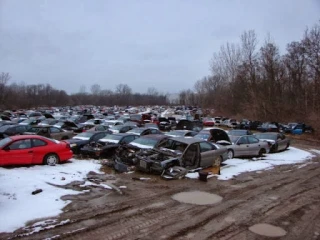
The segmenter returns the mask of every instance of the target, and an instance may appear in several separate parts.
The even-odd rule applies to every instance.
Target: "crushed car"
[[[158,148],[141,151],[136,154],[137,161],[136,168],[137,169],[144,172],[160,174],[169,174],[172,167],[179,166],[177,167],[182,167],[188,170],[211,167],[220,167],[221,163],[228,158],[227,152],[227,148],[201,139],[195,138],[177,137],[175,138],[170,138],[160,144]]]
[[[117,148],[122,145],[127,144],[128,144],[137,138],[139,138],[140,137],[134,134],[120,133],[116,133],[118,134],[109,134],[95,142],[90,143],[84,146],[80,149],[80,154],[83,156],[88,156],[94,158],[109,158],[113,156]]]
[[[167,139],[169,138],[169,136],[162,134],[148,134],[150,135],[141,136],[128,144],[125,144],[118,147],[113,158],[111,162],[107,162],[107,166],[114,167],[115,170],[119,172],[126,172],[131,170],[131,167],[136,165],[137,163],[136,153],[149,149],[156,148],[163,142]]]

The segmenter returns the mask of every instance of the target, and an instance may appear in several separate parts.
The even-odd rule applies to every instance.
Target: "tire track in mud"
[[[291,240],[296,236],[311,236],[304,229],[311,231],[318,228],[319,215],[314,207],[318,205],[317,198],[319,199],[319,168],[311,165],[291,172],[278,172],[272,170],[268,173],[260,174],[248,173],[255,177],[249,181],[233,180],[228,182],[210,181],[204,184],[193,180],[183,180],[171,185],[164,190],[161,188],[166,186],[163,182],[146,184],[135,184],[133,190],[124,191],[124,195],[113,198],[111,202],[96,206],[88,204],[88,209],[74,209],[61,215],[62,220],[68,218],[72,219],[71,223],[18,239],[43,239],[52,236],[58,236],[54,239],[158,239],[198,239],[241,239],[245,238],[259,239],[247,231],[248,227],[255,223],[263,221],[268,222],[276,222],[280,225],[286,218],[297,219],[298,213],[304,213],[305,218],[313,219],[316,223],[308,226],[299,220],[284,228],[291,230]],[[212,206],[198,206],[180,203],[171,199],[171,195],[181,191],[196,190],[194,189],[220,194],[225,199],[220,203]],[[240,186],[240,188],[232,188],[232,186]],[[59,237],[59,233],[65,233]]]
[[[122,201],[125,203],[120,203],[121,205],[110,210],[104,211],[101,209],[93,209],[96,210],[100,210],[100,212],[91,212],[86,214],[88,215],[83,216],[83,212],[80,213],[80,217],[76,209],[73,213],[79,217],[73,216],[73,220],[63,225],[41,232],[33,234],[29,236],[19,236],[19,234],[12,238],[13,239],[17,238],[22,239],[41,239],[45,237],[48,238],[48,236],[57,236],[57,232],[72,232],[72,236],[73,235],[77,235],[103,227],[107,225],[114,225],[114,222],[121,225],[122,223],[129,222],[132,217],[134,223],[136,221],[138,216],[148,214],[148,216],[154,215],[161,211],[165,208],[171,209],[175,207],[179,203],[169,200],[163,201],[158,204],[156,204],[159,199],[164,195],[164,191],[160,192],[162,191],[150,195],[147,197],[142,193],[138,194],[138,198],[136,197],[133,199]],[[165,191],[166,195],[167,193],[172,194],[176,192],[175,188],[174,190]],[[56,237],[53,239],[62,239],[62,237]],[[66,236],[63,235],[63,239],[70,234],[65,234]],[[85,226],[88,221],[90,226]],[[68,212],[69,218],[72,212]],[[72,231],[78,230],[76,233]]]
[[[223,235],[228,233],[234,235],[235,230],[232,223],[225,223],[225,215],[217,218],[212,221],[208,221],[207,224],[203,225],[198,223],[192,224],[187,225],[184,229],[169,238],[170,239],[188,239],[189,236],[197,236],[197,239],[202,239],[202,234],[204,239],[208,238],[213,240],[217,236],[219,237],[215,239],[222,239]],[[313,192],[314,196],[319,198],[319,186],[313,186],[309,188],[297,191],[288,190],[287,193],[288,202],[280,203],[276,203],[281,210],[286,205],[290,206],[290,202],[292,203],[293,200],[299,200],[298,197],[302,197],[302,208],[310,196],[311,195],[304,195],[304,193],[308,192]],[[265,203],[260,206],[258,205],[254,210],[251,215],[248,216],[239,223],[237,224],[245,224],[245,229],[250,226],[250,221],[245,219],[260,219],[259,215],[264,214],[263,211],[259,214],[259,209],[264,209],[268,203]],[[237,216],[237,212],[242,208],[246,210],[239,215],[248,215],[247,210],[252,210],[252,206],[254,206],[254,203],[245,201],[245,203],[240,205],[234,213],[229,211],[233,209],[228,209],[228,215]],[[307,179],[303,179],[301,182],[291,181],[293,185],[300,184],[307,181],[312,181],[315,176],[311,176]],[[220,225],[221,230],[211,230],[212,234],[209,234],[210,230],[203,234],[204,230],[202,229],[206,229],[205,225],[212,226],[207,229],[215,229]],[[269,195],[269,193],[274,188],[271,188],[268,192],[262,191],[263,194],[255,192],[263,198],[263,195]],[[286,211],[294,211],[296,208],[291,209],[286,208]],[[258,196],[254,196],[248,199],[254,200]],[[244,230],[240,228],[239,232],[243,233]],[[240,239],[237,233],[235,239]],[[280,215],[286,213],[284,210]],[[282,186],[287,187],[286,185],[281,184]],[[212,214],[212,218],[216,217]],[[314,175],[319,176],[317,173]],[[205,224],[206,220],[203,221]],[[279,189],[279,187],[276,188]]]

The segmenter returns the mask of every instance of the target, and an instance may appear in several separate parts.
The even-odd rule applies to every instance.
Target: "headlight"
[[[72,148],[77,146],[77,144],[73,143],[74,144],[70,144],[71,149]]]

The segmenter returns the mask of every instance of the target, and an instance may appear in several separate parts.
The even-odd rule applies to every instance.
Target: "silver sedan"
[[[226,146],[228,149],[228,158],[230,159],[234,157],[244,157],[261,156],[264,154],[269,152],[270,150],[269,146],[267,142],[261,141],[257,138],[251,135],[247,135],[243,136],[230,136],[230,139],[232,143],[231,145]]]

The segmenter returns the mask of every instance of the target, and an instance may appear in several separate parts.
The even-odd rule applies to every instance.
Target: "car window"
[[[34,147],[38,147],[47,145],[48,144],[44,141],[39,139],[33,139],[32,142],[33,140],[33,145]]]
[[[104,126],[100,126],[102,125],[96,127],[97,132],[98,131],[104,131],[105,130]]]
[[[60,129],[54,127],[50,127],[50,132],[53,133],[60,133]]]
[[[27,127],[25,126],[18,126],[16,130],[18,131],[16,132],[22,132],[26,131]]]
[[[105,135],[106,137],[106,133],[98,133],[100,134],[95,134],[97,135],[93,136],[92,140],[95,141],[96,141],[104,137]]]
[[[9,145],[8,148],[11,150],[19,150],[31,148],[31,140],[29,139],[21,139],[23,140],[18,140]]]
[[[128,143],[134,140],[136,138],[133,136],[128,136],[124,138],[122,142],[124,143]]]
[[[251,144],[255,143],[259,143],[259,139],[256,138],[252,136],[248,136],[249,143]]]
[[[206,142],[200,142],[199,146],[200,144],[200,150],[201,154],[202,152],[206,152],[214,149],[213,148],[213,147],[210,143]]]
[[[151,134],[157,134],[159,132],[155,129],[152,129],[150,130]]]
[[[171,139],[164,139],[163,141],[162,139],[158,146],[161,148],[161,147],[166,148],[172,149],[171,148],[171,147],[173,144],[173,140]]]
[[[247,137],[240,137],[237,143],[240,144],[247,144],[248,142]]]

